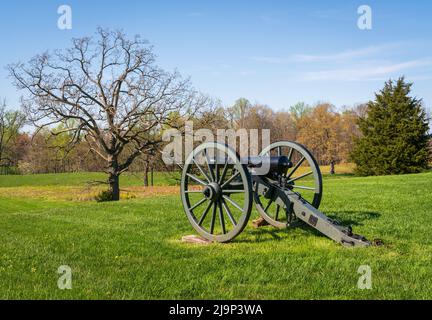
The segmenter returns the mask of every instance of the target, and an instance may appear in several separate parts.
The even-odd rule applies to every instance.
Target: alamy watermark
[[[372,270],[370,266],[368,265],[362,265],[358,268],[357,272],[362,275],[359,278],[357,283],[357,287],[361,290],[365,290],[365,289],[369,290],[372,289]]]
[[[357,25],[360,30],[371,30],[372,28],[372,10],[370,6],[368,5],[362,5],[358,7],[357,12],[360,16],[359,16],[357,21]]]
[[[58,288],[61,290],[71,290],[72,288],[72,271],[71,267],[66,265],[63,265],[58,268],[57,273],[61,275],[58,279],[57,284]]]
[[[239,152],[241,164],[247,164],[251,157],[259,156],[261,150],[270,145],[270,129],[264,129],[260,130],[256,129],[240,129],[236,130],[232,129],[217,129],[215,134],[212,130],[203,128],[203,129],[194,130],[194,126],[192,121],[185,122],[185,132],[182,132],[176,129],[170,129],[165,131],[162,138],[164,142],[168,142],[162,152],[162,159],[166,165],[183,164],[188,156],[192,153],[196,144],[204,142],[216,142],[228,145],[231,148]],[[213,150],[210,148],[208,151],[211,158],[217,157],[219,155],[212,154]],[[196,161],[204,161],[204,158],[200,158]],[[263,162],[262,165],[264,166],[267,164]],[[264,170],[267,168],[260,168]],[[259,145],[261,141],[261,146]]]
[[[57,21],[57,27],[61,30],[71,30],[72,28],[72,10],[71,6],[67,5],[62,5],[58,7],[57,12],[60,15]]]

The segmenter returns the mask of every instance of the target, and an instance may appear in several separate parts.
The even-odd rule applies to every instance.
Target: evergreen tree
[[[427,168],[430,158],[430,152],[428,148],[429,130],[427,117],[422,105],[422,101],[409,95],[411,90],[412,83],[406,83],[403,76],[396,81],[389,80],[381,91],[376,94],[375,101],[369,101],[366,115],[360,118],[358,123],[362,136],[356,140],[351,157],[357,166],[357,173],[361,175],[379,175],[392,174],[415,173]]]

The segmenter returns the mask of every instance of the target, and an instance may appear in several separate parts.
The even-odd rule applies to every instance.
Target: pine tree
[[[430,152],[428,148],[429,134],[428,120],[422,105],[422,101],[409,95],[411,90],[412,83],[406,83],[403,76],[396,81],[389,80],[381,91],[376,94],[375,101],[369,101],[366,115],[358,120],[359,126],[362,136],[356,140],[351,157],[357,166],[357,173],[361,175],[379,175],[392,174],[415,173],[427,168],[430,158]]]

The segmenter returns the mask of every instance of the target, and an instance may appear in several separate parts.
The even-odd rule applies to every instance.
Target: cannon
[[[187,158],[184,164],[181,181],[181,197],[185,213],[191,225],[199,235],[210,241],[223,243],[231,241],[243,231],[249,220],[254,202],[259,215],[270,225],[277,228],[291,228],[301,221],[342,245],[352,247],[364,247],[372,244],[364,237],[353,233],[351,226],[342,226],[338,221],[331,219],[318,210],[322,199],[323,185],[320,169],[313,155],[301,144],[289,141],[281,141],[272,144],[262,150],[261,154],[257,157],[240,158],[237,152],[223,143],[213,142],[204,143],[195,148]]]

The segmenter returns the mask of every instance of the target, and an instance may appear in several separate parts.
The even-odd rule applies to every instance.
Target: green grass
[[[382,238],[386,246],[354,249],[345,248],[307,228],[284,230],[265,228],[256,230],[249,227],[233,243],[202,246],[184,244],[179,241],[181,236],[194,233],[182,211],[179,195],[128,200],[116,203],[49,201],[2,196],[0,187],[0,298],[77,299],[337,299],[432,299],[432,240],[430,234],[432,227],[432,172],[414,175],[359,178],[342,176],[325,179],[322,211],[344,222],[353,224],[354,231],[370,238]],[[1,186],[36,184],[46,185],[79,184],[83,177],[45,175],[28,177],[0,177]],[[73,289],[62,291],[57,288],[57,270],[60,265],[69,265],[73,272]],[[360,265],[369,265],[372,269],[373,289],[360,291],[357,286],[358,275],[357,270]]]

